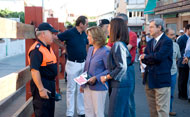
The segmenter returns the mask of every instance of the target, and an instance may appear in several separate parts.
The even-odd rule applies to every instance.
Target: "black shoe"
[[[190,99],[188,99],[189,104],[190,103]]]
[[[179,96],[178,98],[182,100],[187,100],[187,98]]]
[[[78,117],[85,117],[85,114],[81,115],[78,115]]]

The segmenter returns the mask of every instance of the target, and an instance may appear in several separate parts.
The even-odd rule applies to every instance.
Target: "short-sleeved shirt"
[[[34,69],[39,71],[42,78],[51,79],[49,80],[54,80],[55,76],[56,78],[57,72],[57,64],[52,64],[45,66],[41,66],[43,59],[43,55],[39,50],[39,46],[37,47],[29,53],[30,59],[30,69]],[[44,46],[45,47],[50,51],[50,46],[47,46],[39,40],[38,40],[40,44],[40,46]]]
[[[130,31],[129,34],[129,44],[133,46],[132,47],[130,50],[130,53],[132,57],[132,61],[131,59],[132,63],[133,63],[135,59],[137,46],[137,36],[135,32]]]
[[[59,39],[59,40],[64,41],[65,41],[66,45],[66,47],[68,55],[68,60],[85,60],[87,55],[86,49],[86,45],[88,44],[87,36],[85,32],[83,32],[80,34],[76,28],[75,26],[74,28],[73,28],[57,35]]]

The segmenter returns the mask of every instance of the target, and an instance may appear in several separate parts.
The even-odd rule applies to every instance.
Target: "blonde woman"
[[[109,49],[106,47],[105,46],[106,37],[103,32],[103,30],[99,27],[95,26],[88,29],[87,32],[89,43],[90,45],[94,45],[89,48],[85,64],[85,66],[84,70],[87,71],[87,72],[90,77],[89,82],[85,85],[81,86],[84,88],[84,98],[85,112],[85,116],[88,117],[104,117],[104,111],[105,103],[107,92],[107,86],[101,82],[100,77],[101,76],[105,75],[108,73],[107,66],[107,57],[109,53]]]

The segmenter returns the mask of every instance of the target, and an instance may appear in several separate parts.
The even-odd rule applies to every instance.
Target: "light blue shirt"
[[[109,50],[110,51],[107,47],[104,46],[100,48],[93,54],[94,47],[92,46],[91,46],[88,51],[87,57],[86,59],[84,71],[88,71],[87,72],[92,78],[92,76],[96,76],[96,80],[97,78],[95,85],[89,85],[89,88],[92,90],[100,91],[105,90],[107,90],[107,87],[106,87],[104,83],[103,85],[100,79],[101,76],[103,76],[107,75],[108,72],[107,67],[107,58],[109,54]]]
[[[186,45],[185,52],[184,56],[190,58],[190,37],[186,35],[188,38]]]

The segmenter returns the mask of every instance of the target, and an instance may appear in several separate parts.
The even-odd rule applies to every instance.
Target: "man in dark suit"
[[[181,56],[182,57],[178,60],[177,64],[179,72],[178,81],[178,98],[184,100],[188,99],[187,98],[187,84],[188,80],[189,70],[188,64],[184,64],[182,63],[185,51],[187,41],[190,36],[189,33],[190,25],[187,25],[185,28],[185,34],[180,37],[177,42],[180,48]]]
[[[167,37],[164,33],[164,22],[161,18],[157,18],[152,20],[151,19],[149,27],[150,35],[154,38],[149,41],[145,50],[145,52],[141,57],[142,62],[146,64],[147,66],[145,71],[145,75],[143,81],[145,85],[145,89],[149,105],[150,113],[151,117],[169,117],[170,99],[170,95],[171,75],[172,58],[173,52],[173,44],[172,40]]]

